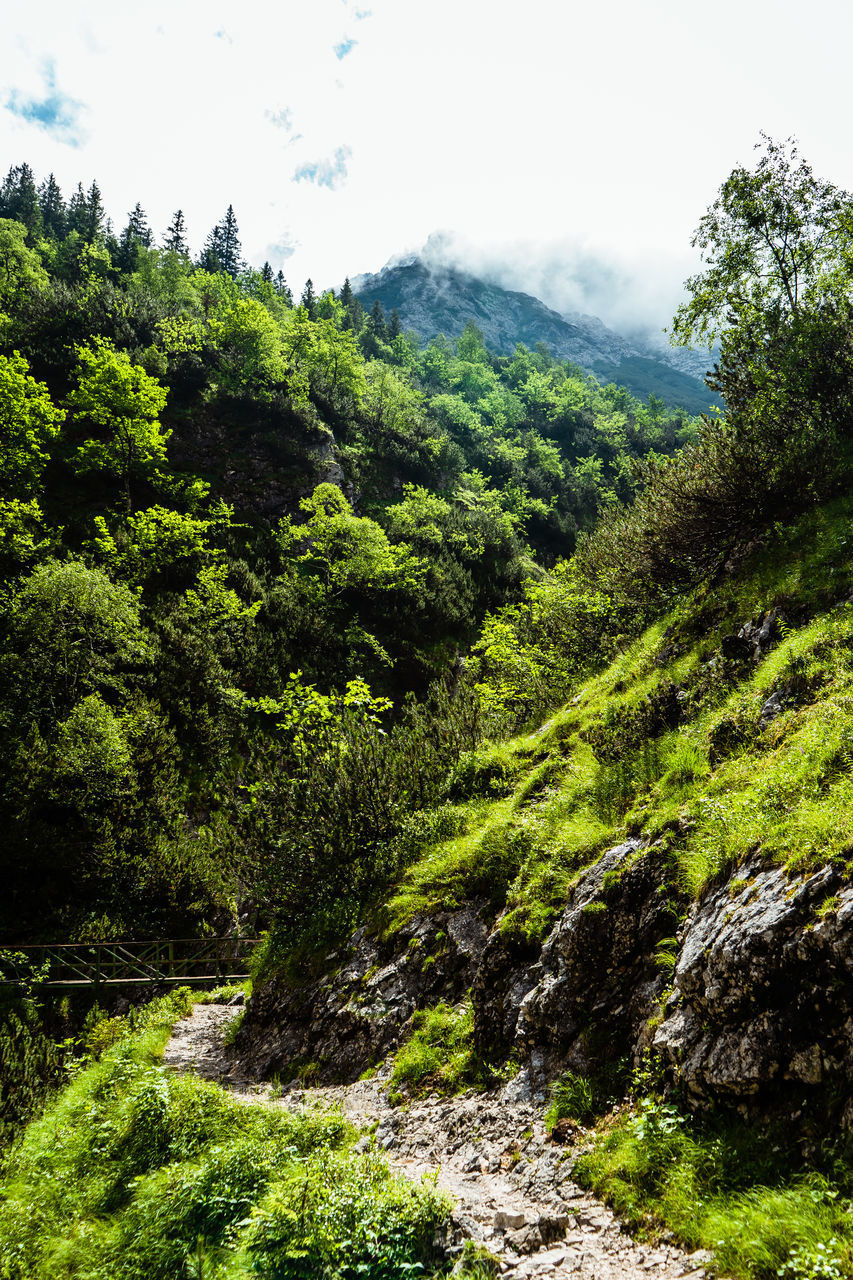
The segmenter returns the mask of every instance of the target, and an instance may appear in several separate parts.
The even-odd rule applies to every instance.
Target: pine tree
[[[17,166],[12,166],[0,187],[0,217],[11,219],[23,224],[27,230],[27,238],[31,243],[40,235],[42,228],[42,217],[33,172],[29,165],[24,164]]]
[[[130,214],[128,223],[122,232],[118,244],[118,263],[124,271],[131,271],[136,268],[138,257],[138,249],[143,248],[150,248],[152,240],[152,234],[146,215],[138,201]]]
[[[293,303],[293,299],[292,292],[287,284],[282,270],[280,268],[274,280],[274,287],[276,292],[285,302],[287,306],[292,307]]]
[[[164,243],[164,249],[178,254],[184,257],[188,256],[188,247],[186,239],[186,230],[184,216],[182,210],[178,209],[175,213],[171,222],[165,234]]]
[[[373,304],[369,318],[370,323],[373,333],[379,341],[387,343],[389,337],[387,324],[383,308],[379,299],[376,299]]]
[[[80,181],[70,199],[67,212],[67,231],[76,233],[84,238],[87,220],[87,205],[86,196]]]
[[[387,328],[388,339],[391,343],[396,337],[401,336],[403,331],[400,316],[398,311],[395,307],[391,312]]]
[[[351,327],[354,333],[360,334],[364,323],[364,309],[358,298],[354,297],[351,305],[348,311],[348,315]]]
[[[234,213],[233,206],[229,204],[225,217],[221,225],[222,229],[222,270],[236,279],[245,266],[241,254],[241,249],[236,218]]]
[[[226,273],[235,278],[243,271],[245,265],[242,259],[238,228],[233,206],[229,205],[228,209],[222,221],[213,228],[208,236],[198,262],[199,266],[208,271]]]
[[[354,298],[354,296],[349,278],[347,277],[339,294],[339,299],[345,309],[349,310]]]
[[[93,181],[86,195],[86,213],[85,234],[88,243],[92,243],[104,232],[105,213],[100,190],[96,181]]]
[[[300,301],[300,305],[304,307],[310,320],[316,320],[317,316],[317,304],[312,281],[310,278],[306,281]]]
[[[261,279],[268,284],[273,284],[273,273],[271,265],[269,261],[265,261],[261,271]]]
[[[67,210],[59,187],[52,172],[45,181],[38,187],[38,195],[42,218],[42,225],[43,235],[57,239],[62,238],[65,232],[67,220]]]
[[[211,230],[206,239],[198,260],[198,266],[214,275],[222,270],[222,233],[220,224],[216,224]]]

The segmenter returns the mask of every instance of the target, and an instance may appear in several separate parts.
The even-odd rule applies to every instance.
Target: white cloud
[[[547,0],[371,0],[369,9],[336,0],[249,0],[238,8],[221,0],[153,0],[141,9],[106,0],[44,1],[7,15],[0,58],[0,104],[0,136],[8,164],[28,160],[40,176],[53,169],[66,191],[96,176],[117,224],[140,199],[157,229],[181,206],[196,246],[233,202],[247,255],[259,265],[277,244],[296,292],[308,275],[323,286],[379,266],[396,252],[418,247],[439,227],[514,286],[536,292],[553,304],[574,303],[621,324],[666,322],[691,259],[689,236],[728,170],[749,158],[760,128],[780,138],[795,132],[816,171],[853,188],[853,157],[849,151],[846,52],[853,29],[851,11],[836,0],[814,0],[806,23],[796,0],[719,0],[713,12],[688,0],[601,0],[595,5]],[[52,62],[63,97],[75,104],[89,134],[73,149],[15,106],[50,104],[43,71]]]

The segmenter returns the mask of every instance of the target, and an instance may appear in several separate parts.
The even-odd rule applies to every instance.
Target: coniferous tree
[[[197,265],[211,272],[224,272],[236,278],[244,268],[236,218],[232,205],[229,205],[224,217],[209,233]]]
[[[178,209],[175,213],[172,220],[165,234],[164,243],[164,249],[182,256],[188,256],[188,247],[186,237],[185,219],[182,210]]]
[[[136,239],[146,248],[151,247],[153,237],[146,215],[139,202],[137,202],[129,218],[128,228]]]
[[[71,197],[68,210],[68,230],[77,232],[83,241],[88,244],[93,243],[105,230],[105,214],[100,189],[94,180],[88,192],[84,192],[81,182]]]
[[[265,261],[261,271],[261,277],[264,282],[268,284],[273,284],[273,273],[271,265],[269,261]]]
[[[77,186],[70,199],[67,211],[67,231],[77,233],[80,237],[84,237],[87,216],[86,211],[86,195],[83,188],[82,183],[78,182]]]
[[[222,222],[222,270],[233,277],[236,278],[244,268],[236,218],[232,205],[229,204],[226,214]]]
[[[59,240],[65,233],[67,218],[67,210],[59,187],[52,172],[38,188],[39,205],[41,210],[43,234]]]
[[[118,244],[118,263],[125,272],[136,268],[138,249],[150,247],[152,240],[152,234],[146,215],[138,201],[130,214],[128,223],[122,232]]]
[[[94,179],[86,196],[87,220],[86,226],[88,243],[93,243],[105,230],[105,211],[100,190],[96,181]]]
[[[391,343],[397,337],[403,334],[400,316],[398,311],[395,307],[390,314],[387,329],[388,339]]]
[[[387,342],[389,337],[388,328],[383,308],[379,299],[376,298],[371,309],[369,318],[373,333],[380,342]]]
[[[204,270],[214,274],[222,271],[222,235],[220,223],[216,225],[210,230],[198,259],[198,266]]]
[[[344,309],[344,314],[341,327],[358,332],[362,317],[362,309],[353,292],[349,278],[347,276],[339,294],[339,299]]]
[[[33,172],[28,163],[17,166],[12,166],[0,187],[0,217],[12,219],[23,224],[27,230],[27,238],[31,243],[42,231],[42,217]]]
[[[313,321],[317,318],[317,303],[311,278],[306,281],[300,301],[300,305],[305,308],[309,319]]]
[[[282,270],[280,268],[274,280],[274,288],[276,292],[285,302],[291,308],[293,304],[293,299],[292,292],[287,283]]]

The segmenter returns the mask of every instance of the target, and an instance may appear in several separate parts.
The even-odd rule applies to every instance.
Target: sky
[[[751,163],[761,130],[780,140],[794,134],[816,174],[853,189],[853,151],[849,139],[853,84],[848,72],[853,6],[832,0],[721,0],[712,5],[682,0],[295,0],[224,2],[220,0],[42,0],[7,12],[0,56],[0,168],[28,161],[39,179],[53,171],[65,193],[96,178],[117,230],[139,200],[159,235],[180,206],[195,250],[233,203],[247,260],[281,267],[297,296],[308,276],[322,289],[422,248],[505,285],[535,294],[560,311],[586,311],[626,333],[661,330],[682,295],[682,281],[697,265],[690,235],[733,166]]]

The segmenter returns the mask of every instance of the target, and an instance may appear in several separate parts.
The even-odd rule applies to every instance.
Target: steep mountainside
[[[468,321],[473,320],[483,333],[488,345],[502,354],[511,354],[519,341],[531,348],[545,342],[554,356],[577,363],[604,381],[623,385],[644,399],[651,393],[694,414],[707,410],[714,398],[697,375],[696,356],[690,354],[686,367],[683,353],[658,352],[636,347],[592,317],[580,315],[562,316],[531,295],[507,290],[455,269],[434,267],[417,258],[387,267],[377,274],[358,277],[353,287],[367,310],[378,299],[386,312],[398,310],[404,329],[412,329],[427,340],[441,333],[452,339],[459,335]]]
[[[650,1050],[663,1077],[699,1110],[711,1107],[766,1119],[786,1115],[806,1146],[834,1127],[853,1124],[848,1028],[853,1004],[848,862],[851,844],[849,700],[853,670],[850,558],[844,553],[851,502],[847,499],[790,528],[776,543],[653,626],[539,730],[508,743],[482,746],[458,772],[443,811],[440,839],[427,841],[374,921],[333,956],[333,975],[305,984],[269,983],[255,992],[237,1043],[259,1074],[287,1079],[309,1058],[322,1077],[352,1079],[418,1031],[418,1010],[470,994],[472,1044],[493,1073],[521,1065],[541,1087],[565,1069],[587,1076],[604,1097],[620,1097],[630,1073]]]

